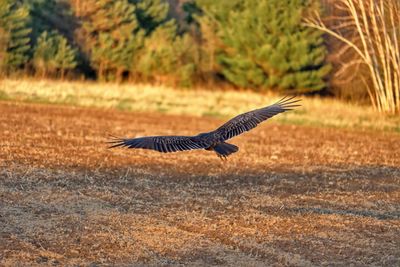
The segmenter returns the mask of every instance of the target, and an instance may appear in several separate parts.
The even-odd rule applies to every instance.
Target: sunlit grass
[[[0,81],[0,99],[45,103],[65,104],[81,106],[119,109],[126,111],[153,112],[161,112],[171,114],[199,116],[211,116],[223,118],[231,117],[243,112],[268,105],[278,100],[281,96],[270,93],[263,94],[247,91],[227,91],[199,89],[193,90],[180,90],[162,86],[122,84],[124,85],[87,82],[70,82],[26,80],[8,80]],[[302,107],[293,111],[274,118],[277,122],[304,125],[376,130],[395,131],[400,132],[400,118],[395,116],[385,116],[378,114],[370,107],[351,104],[328,98],[310,97],[302,97]]]
[[[334,265],[399,266],[400,252],[398,242],[400,190],[400,134],[349,131],[340,129],[300,127],[270,123],[228,141],[238,146],[241,150],[222,162],[213,152],[201,150],[165,154],[147,150],[107,149],[108,133],[125,137],[172,134],[195,134],[213,129],[222,122],[213,119],[160,114],[120,112],[105,108],[87,109],[53,105],[22,104],[8,101],[0,104],[0,216],[0,246],[4,252],[0,261],[0,266],[97,266],[101,265],[120,266],[152,265],[227,266],[291,266]],[[312,100],[305,99],[305,108],[300,109],[287,121],[321,116]],[[130,102],[137,89],[119,99],[121,109],[130,108]],[[240,106],[240,98],[230,102],[223,97],[219,105],[229,108],[233,105]],[[51,97],[45,93],[32,96],[29,101],[43,102]],[[71,93],[64,98],[53,97],[52,102],[63,101],[74,104],[75,98]],[[193,112],[199,103],[187,96],[190,106],[182,100],[187,110]],[[221,116],[218,109],[208,110],[204,108],[200,116]],[[164,112],[176,111],[177,106],[155,104],[154,111],[160,106],[170,108]],[[213,101],[216,97],[210,92],[202,92]],[[151,98],[147,97],[138,104],[152,103]],[[168,101],[179,104],[181,100],[169,97]],[[276,98],[265,96],[264,100],[269,103]],[[205,104],[207,100],[204,96],[198,100]],[[179,97],[180,91],[170,91]],[[16,84],[14,95],[21,84]],[[88,84],[88,89],[97,87]]]

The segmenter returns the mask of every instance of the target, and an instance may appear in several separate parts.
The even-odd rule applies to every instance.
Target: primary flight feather
[[[207,133],[201,133],[195,136],[154,136],[134,138],[115,138],[108,143],[112,144],[109,148],[120,147],[150,149],[165,153],[188,150],[198,149],[213,150],[220,158],[225,158],[231,154],[237,152],[239,148],[232,144],[226,143],[225,141],[244,132],[252,129],[262,122],[276,115],[300,106],[298,103],[301,100],[294,97],[285,97],[272,105],[241,114],[233,118],[215,130]]]

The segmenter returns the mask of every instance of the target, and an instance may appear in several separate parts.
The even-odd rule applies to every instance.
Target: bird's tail
[[[219,157],[223,157],[225,158],[231,154],[236,152],[240,149],[238,147],[232,144],[226,143],[227,142],[224,142],[220,143],[214,147],[213,148],[215,152],[216,152]]]

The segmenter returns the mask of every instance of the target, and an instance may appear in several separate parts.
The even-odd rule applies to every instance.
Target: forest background
[[[400,21],[399,2],[395,0],[383,1],[339,0],[250,0],[246,1],[176,0],[117,0],[0,0],[0,76],[7,77],[33,76],[42,78],[92,80],[131,83],[145,83],[187,88],[228,88],[236,90],[248,89],[261,92],[270,91],[287,94],[318,94],[373,105],[378,112],[395,114],[400,112],[400,57],[398,37]]]

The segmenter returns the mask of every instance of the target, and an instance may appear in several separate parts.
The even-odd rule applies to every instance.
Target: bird
[[[302,101],[294,96],[285,96],[274,104],[238,115],[227,122],[215,130],[193,136],[151,136],[132,138],[120,138],[112,136],[112,139],[106,142],[110,144],[109,148],[124,147],[134,149],[145,149],[154,150],[159,152],[166,153],[190,150],[202,149],[215,152],[220,159],[225,159],[232,154],[238,152],[240,148],[235,145],[225,142],[228,140],[245,132],[249,131],[254,128],[262,122],[276,115],[293,109],[302,105],[297,102]]]

